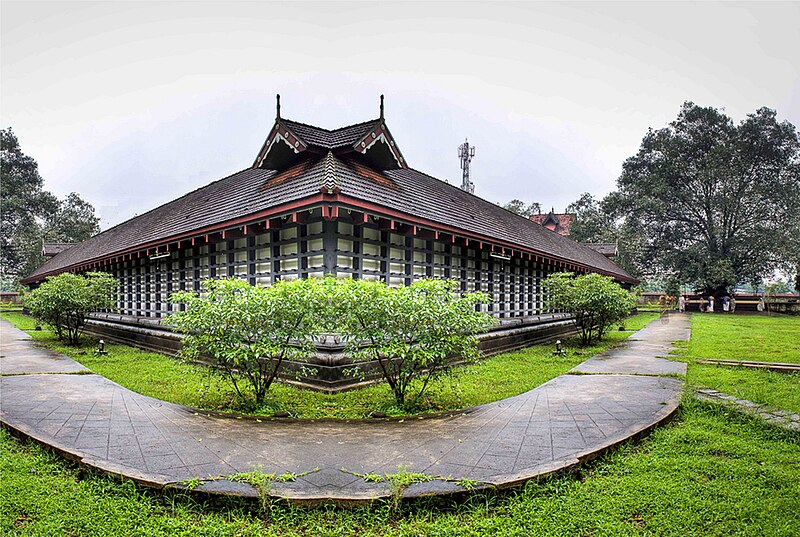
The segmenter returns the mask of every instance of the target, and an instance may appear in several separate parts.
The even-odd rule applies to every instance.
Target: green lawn
[[[681,352],[681,358],[689,362],[687,381],[691,386],[711,388],[758,403],[766,404],[800,413],[800,374],[790,374],[714,365],[696,364],[696,360],[709,358],[800,363],[800,317],[779,315],[715,315],[697,313],[692,315],[692,337],[685,351]]]
[[[32,336],[41,343],[75,359],[93,371],[139,393],[172,402],[205,409],[234,411],[260,415],[270,415],[275,412],[286,411],[297,417],[312,418],[326,417],[359,418],[376,411],[394,415],[408,414],[409,410],[396,407],[390,389],[383,383],[344,393],[326,394],[302,389],[283,383],[276,383],[270,389],[266,406],[252,409],[237,398],[225,379],[204,367],[184,363],[177,359],[123,345],[107,344],[108,356],[98,356],[93,353],[91,344],[76,348],[59,343],[50,331],[31,331]],[[578,348],[576,339],[565,340],[566,356],[552,356],[553,345],[535,346],[520,351],[487,358],[479,363],[456,368],[432,384],[425,398],[412,413],[458,409],[490,402],[525,392],[555,377],[595,354],[628,337],[631,331],[611,331],[601,344],[586,348]],[[636,331],[659,316],[652,313],[642,313],[627,319],[624,327]],[[2,312],[2,317],[29,331],[33,327],[31,319],[20,314]]]
[[[767,426],[760,421],[687,399],[679,420],[656,431],[640,445],[626,445],[577,474],[534,483],[504,495],[478,494],[460,503],[444,500],[417,503],[394,509],[387,503],[352,511],[331,508],[303,509],[274,504],[263,507],[231,501],[204,504],[182,494],[147,492],[131,484],[89,474],[31,444],[21,444],[0,430],[0,535],[108,535],[277,536],[392,535],[401,536],[444,535],[499,536],[577,535],[750,536],[794,536],[800,534],[800,435]]]

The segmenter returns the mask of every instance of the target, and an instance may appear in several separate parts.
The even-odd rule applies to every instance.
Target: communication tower
[[[475,147],[469,145],[468,141],[465,138],[465,142],[458,147],[458,154],[460,159],[460,163],[462,171],[462,182],[461,189],[469,193],[474,193],[474,185],[470,180],[470,174],[469,169],[470,163],[475,154]]]

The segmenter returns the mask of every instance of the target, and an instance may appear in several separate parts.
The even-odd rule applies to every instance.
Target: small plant
[[[262,465],[258,464],[249,472],[238,473],[225,476],[225,478],[229,480],[248,484],[254,487],[258,492],[259,497],[265,502],[273,481],[275,478],[275,473],[264,473]]]
[[[370,473],[365,474],[362,476],[365,482],[375,483],[378,482],[382,482],[386,479],[382,475],[370,472]]]
[[[464,478],[457,481],[457,484],[463,488],[468,491],[471,491],[481,482],[477,481]]]
[[[281,474],[275,477],[275,481],[282,482],[293,482],[297,480],[299,476],[298,474],[291,472],[286,472],[288,473]]]
[[[116,304],[116,292],[118,283],[110,274],[102,272],[88,272],[85,276],[69,273],[65,273],[50,277],[36,289],[25,296],[25,305],[33,317],[52,327],[59,340],[66,340],[69,345],[77,344],[88,315],[93,312],[113,308]]]
[[[189,492],[194,490],[201,485],[203,481],[201,479],[197,478],[192,478],[182,482],[182,483],[186,488]]]
[[[550,309],[571,314],[579,333],[582,345],[586,346],[601,339],[612,325],[620,321],[629,315],[634,305],[634,300],[630,293],[614,282],[612,278],[594,274],[587,274],[576,277],[572,272],[558,272],[551,275],[542,282],[546,297],[545,306]]]

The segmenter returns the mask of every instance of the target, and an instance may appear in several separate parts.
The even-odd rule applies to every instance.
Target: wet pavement
[[[661,358],[671,350],[671,342],[689,338],[690,326],[687,315],[674,314],[637,332],[625,345],[592,358],[572,370],[526,393],[458,413],[423,418],[356,420],[308,420],[240,418],[201,411],[139,395],[85,369],[73,360],[44,349],[34,347],[28,335],[2,320],[2,355],[0,365],[0,420],[9,428],[50,446],[75,461],[155,487],[184,486],[187,481],[200,479],[199,490],[250,496],[259,494],[255,487],[219,477],[257,470],[271,475],[296,474],[295,481],[271,481],[269,495],[307,503],[331,501],[356,504],[392,495],[392,483],[365,481],[363,474],[393,474],[404,471],[436,476],[433,481],[413,484],[401,493],[406,497],[457,492],[481,486],[509,487],[578,465],[670,418],[678,408],[686,365]]]

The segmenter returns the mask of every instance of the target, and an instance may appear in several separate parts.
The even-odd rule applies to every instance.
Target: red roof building
[[[546,214],[537,214],[531,215],[530,219],[544,227],[561,235],[568,236],[570,225],[576,220],[576,215],[569,213],[554,213],[554,209],[551,208],[550,212]]]

